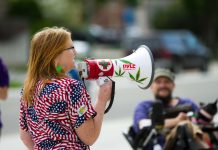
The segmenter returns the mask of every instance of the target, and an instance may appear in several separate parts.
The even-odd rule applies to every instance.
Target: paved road
[[[125,79],[120,79],[116,79],[116,90],[115,101],[111,111],[105,116],[105,120],[100,137],[96,143],[90,149],[97,150],[118,150],[122,149],[131,150],[130,146],[128,144],[122,135],[122,131],[126,131],[132,122],[132,116],[134,108],[136,104],[144,99],[151,99],[152,97],[151,93],[149,89],[145,90],[141,90],[137,88],[134,84],[129,81]],[[218,97],[217,91],[218,87],[218,64],[212,64],[208,73],[202,74],[197,71],[193,70],[183,73],[177,75],[176,82],[177,87],[175,91],[175,96],[183,96],[188,97],[193,99],[197,102],[210,102],[214,100]],[[4,130],[3,128],[2,138],[0,142],[0,150],[21,150],[25,149],[20,140],[18,134],[18,126],[19,104],[19,89],[14,89],[9,91],[9,97],[6,102],[1,102],[2,115],[4,124]],[[97,87],[95,82],[91,82],[90,90],[89,90],[94,103],[94,101]],[[214,120],[218,122],[218,118]]]

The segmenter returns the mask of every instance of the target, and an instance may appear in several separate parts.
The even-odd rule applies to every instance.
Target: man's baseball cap
[[[154,79],[152,80],[155,80],[160,77],[164,77],[169,78],[173,83],[175,79],[175,74],[168,69],[164,68],[158,68],[155,70]]]

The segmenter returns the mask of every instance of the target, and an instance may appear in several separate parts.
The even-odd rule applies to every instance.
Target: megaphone
[[[140,46],[130,55],[123,58],[113,59],[86,59],[82,62],[78,63],[77,69],[78,69],[80,77],[86,80],[90,80],[97,79],[101,77],[107,77],[105,76],[114,77],[123,77],[128,79],[134,82],[142,89],[147,89],[151,84],[153,79],[154,73],[154,63],[152,54],[150,50],[147,46],[143,45]]]

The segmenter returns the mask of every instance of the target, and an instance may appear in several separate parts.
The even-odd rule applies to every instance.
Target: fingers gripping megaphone
[[[126,78],[134,82],[142,89],[147,89],[150,85],[153,79],[154,71],[154,63],[152,54],[148,47],[144,45],[142,45],[130,55],[123,58],[113,59],[86,59],[82,62],[78,63],[78,67],[79,75],[84,79],[88,80],[97,79],[108,76],[111,77],[121,77]]]

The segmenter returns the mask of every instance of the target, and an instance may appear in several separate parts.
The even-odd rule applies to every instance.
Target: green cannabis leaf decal
[[[120,76],[120,77],[124,75],[125,71],[122,72],[122,70],[120,66],[118,71],[119,72],[115,71],[116,76]]]
[[[134,76],[130,73],[129,72],[129,76],[132,80],[136,81],[135,80]]]
[[[147,78],[143,78],[137,81],[141,82],[144,81],[148,78],[146,77]]]
[[[140,74],[140,66],[139,69],[137,72],[136,76],[136,80],[139,80]]]
[[[132,63],[126,60],[119,60],[122,62],[126,64],[132,64]]]
[[[119,76],[121,73],[121,67],[119,67]]]
[[[118,72],[115,71],[115,74],[118,76],[119,75]]]
[[[123,76],[125,72],[125,70],[122,74],[121,72],[121,76]]]
[[[135,77],[130,73],[129,72],[129,77],[133,80],[139,83],[144,84],[142,82],[146,80],[147,78],[148,77],[142,78],[140,80],[140,73],[141,75],[140,66],[136,74],[136,77]]]

